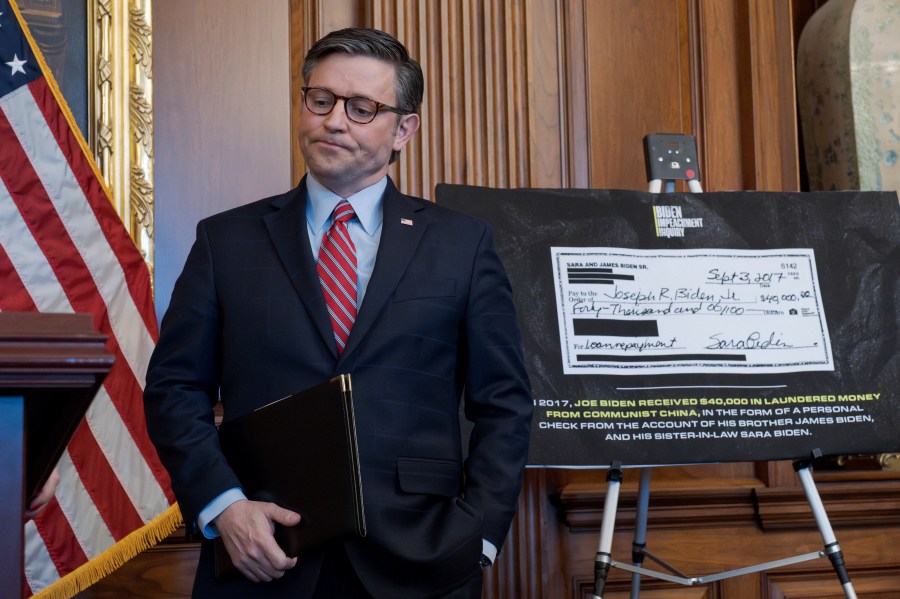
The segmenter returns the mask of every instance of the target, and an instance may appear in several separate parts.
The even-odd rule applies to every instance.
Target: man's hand
[[[295,566],[298,558],[288,558],[273,537],[275,522],[288,526],[298,525],[301,515],[271,503],[242,500],[234,503],[224,510],[214,521],[233,563],[244,576],[254,582],[269,581],[282,577],[285,571]]]
[[[60,481],[60,475],[57,468],[54,468],[38,495],[33,499],[24,514],[26,520],[33,518],[41,511],[42,511],[53,497]]]

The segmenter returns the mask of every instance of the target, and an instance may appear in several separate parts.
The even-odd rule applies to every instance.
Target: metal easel
[[[631,599],[638,599],[640,590],[640,575],[644,575],[688,586],[693,586],[794,564],[824,557],[828,557],[838,577],[846,599],[858,599],[846,568],[842,551],[831,526],[813,479],[811,469],[815,461],[823,456],[821,451],[815,448],[809,458],[795,461],[793,465],[804,489],[824,545],[822,550],[710,575],[695,577],[687,576],[651,554],[645,547],[646,524],[649,501],[649,471],[646,467],[642,472],[638,496],[635,534],[632,557],[634,565],[619,562],[611,558],[612,539],[620,486],[623,477],[620,462],[613,462],[607,475],[608,486],[602,515],[599,546],[595,561],[595,571],[593,599],[602,599],[610,568],[615,567],[632,572]],[[642,567],[644,555],[648,557],[673,573],[667,574]]]
[[[706,576],[694,577],[686,575],[651,553],[646,547],[646,538],[651,470],[647,467],[642,469],[637,498],[634,540],[632,544],[632,565],[613,561],[611,554],[613,533],[620,487],[623,477],[621,461],[613,461],[607,474],[607,489],[601,522],[600,537],[595,561],[593,599],[602,599],[610,568],[615,567],[632,572],[631,599],[639,599],[641,574],[687,586],[698,585],[811,560],[827,556],[836,572],[847,599],[858,599],[845,565],[843,555],[829,521],[811,473],[812,464],[823,455],[819,449],[813,449],[810,458],[796,461],[793,465],[803,487],[824,543],[823,550]],[[644,136],[644,147],[650,193],[661,193],[664,181],[666,193],[674,192],[674,180],[686,180],[691,193],[703,193],[700,183],[695,138],[686,135],[655,134]],[[643,568],[645,556],[667,570],[670,574]]]

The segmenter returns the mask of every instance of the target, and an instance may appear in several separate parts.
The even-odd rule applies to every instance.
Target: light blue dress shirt
[[[356,249],[358,282],[357,309],[361,304],[373,270],[381,236],[383,217],[383,196],[387,183],[387,178],[385,177],[374,184],[346,198],[356,213],[356,218],[347,223],[349,233]],[[333,222],[332,214],[336,206],[343,198],[324,187],[310,173],[306,179],[308,200],[306,211],[307,227],[313,256],[317,257],[323,238]]]

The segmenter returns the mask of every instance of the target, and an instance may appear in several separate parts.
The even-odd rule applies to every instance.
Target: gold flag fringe
[[[138,554],[155,545],[170,535],[182,525],[182,518],[178,504],[175,503],[159,516],[147,524],[131,533],[103,552],[52,584],[33,595],[33,599],[68,599],[112,573]]]

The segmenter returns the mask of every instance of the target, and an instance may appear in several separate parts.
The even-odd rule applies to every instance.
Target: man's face
[[[298,132],[299,144],[308,169],[316,179],[332,191],[345,198],[381,179],[387,172],[392,151],[403,149],[419,125],[418,115],[400,115],[387,111],[380,111],[371,123],[361,124],[351,121],[346,114],[343,100],[338,100],[331,112],[320,116],[309,111],[304,104],[301,108]],[[312,70],[307,86],[327,89],[338,95],[348,97],[361,96],[395,107],[397,100],[394,84],[394,66],[373,58],[336,53],[327,56]]]

